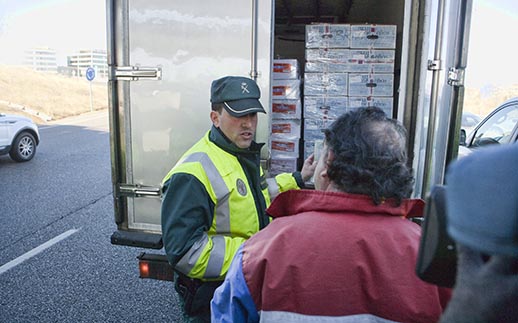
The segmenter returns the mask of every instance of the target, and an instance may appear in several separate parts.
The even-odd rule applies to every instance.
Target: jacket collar
[[[402,201],[401,205],[396,206],[393,200],[389,199],[379,205],[375,205],[370,197],[365,195],[336,192],[329,192],[314,190],[291,190],[282,193],[277,196],[267,210],[268,214],[273,217],[279,217],[293,215],[304,212],[314,211],[318,212],[335,213],[348,213],[363,214],[367,215],[372,214],[391,216],[398,216],[407,218],[423,216],[425,202],[420,199],[406,199]]]

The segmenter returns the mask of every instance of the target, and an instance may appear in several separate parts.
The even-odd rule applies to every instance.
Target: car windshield
[[[513,131],[518,122],[518,105],[511,105],[502,109],[496,113],[481,126],[477,131],[474,138],[473,145],[474,147],[483,146],[490,144],[507,144],[511,139]]]
[[[462,128],[466,128],[467,127],[471,128],[477,125],[481,120],[482,119],[478,116],[474,114],[468,113],[463,113],[462,118]]]

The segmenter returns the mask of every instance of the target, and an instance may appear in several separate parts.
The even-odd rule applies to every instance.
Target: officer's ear
[[[219,112],[212,110],[210,114],[210,118],[212,122],[215,127],[219,127],[221,114]]]

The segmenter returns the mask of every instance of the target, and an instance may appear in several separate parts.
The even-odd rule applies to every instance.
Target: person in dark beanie
[[[275,178],[267,179],[260,165],[260,151],[263,145],[254,141],[258,118],[256,113],[266,113],[260,101],[260,90],[254,80],[238,76],[226,76],[212,82],[211,91],[212,109],[209,116],[214,126],[184,154],[163,180],[163,195],[161,218],[163,242],[168,260],[175,268],[175,287],[183,304],[184,314],[194,321],[210,321],[210,302],[214,291],[221,283],[239,246],[252,235],[265,227],[271,221],[264,211],[278,192],[304,187],[304,183],[314,174],[313,157],[309,156],[300,172],[279,174]]]
[[[518,160],[518,145],[513,145],[484,148],[456,161],[449,166],[446,178],[447,232],[456,243],[458,257],[456,283],[454,287],[452,299],[440,321],[442,323],[518,323],[518,174],[517,170]]]

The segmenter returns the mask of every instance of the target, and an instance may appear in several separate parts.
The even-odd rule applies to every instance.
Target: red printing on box
[[[295,113],[296,111],[296,104],[275,103],[274,103],[272,105],[272,112],[277,113]]]

